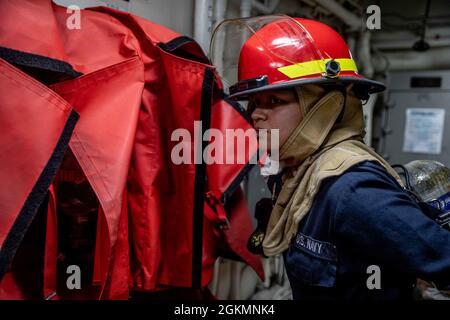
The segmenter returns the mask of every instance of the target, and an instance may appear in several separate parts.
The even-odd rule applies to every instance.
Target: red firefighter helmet
[[[386,87],[381,83],[367,79],[359,74],[355,62],[347,45],[341,36],[332,28],[320,22],[312,20],[299,18],[293,18],[283,15],[274,15],[253,18],[233,19],[223,21],[214,32],[211,45],[212,60],[225,80],[233,76],[229,74],[237,67],[238,81],[229,87],[230,97],[239,100],[245,100],[248,95],[261,91],[285,88],[306,84],[313,84],[330,85],[353,83],[353,89],[359,98],[366,99],[370,93],[382,92]],[[240,52],[239,57],[234,57],[228,52]],[[240,49],[234,46],[243,43]],[[225,40],[228,46],[224,46]]]

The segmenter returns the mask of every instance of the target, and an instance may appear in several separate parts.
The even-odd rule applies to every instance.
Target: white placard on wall
[[[444,127],[445,109],[435,108],[408,108],[406,111],[406,123],[404,135],[403,151],[406,152],[433,154],[440,154],[441,152]]]

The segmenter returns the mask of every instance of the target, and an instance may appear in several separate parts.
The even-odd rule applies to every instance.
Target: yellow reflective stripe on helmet
[[[296,78],[316,74],[320,74],[325,72],[325,64],[332,59],[325,59],[321,60],[316,60],[295,64],[288,66],[283,67],[276,69],[290,78]],[[355,61],[352,59],[334,59],[334,61],[339,62],[341,71],[351,71],[358,72]]]

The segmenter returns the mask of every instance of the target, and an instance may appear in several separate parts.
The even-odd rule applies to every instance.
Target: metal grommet
[[[341,70],[339,62],[338,62],[334,60],[329,60],[325,65],[326,77],[332,78],[337,77]]]

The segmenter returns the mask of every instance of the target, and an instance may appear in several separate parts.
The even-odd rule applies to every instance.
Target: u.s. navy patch
[[[337,259],[336,247],[332,244],[328,242],[320,241],[305,235],[299,232],[296,236],[295,240],[293,244],[295,247],[303,251],[305,251],[317,257],[332,261],[336,261]]]

